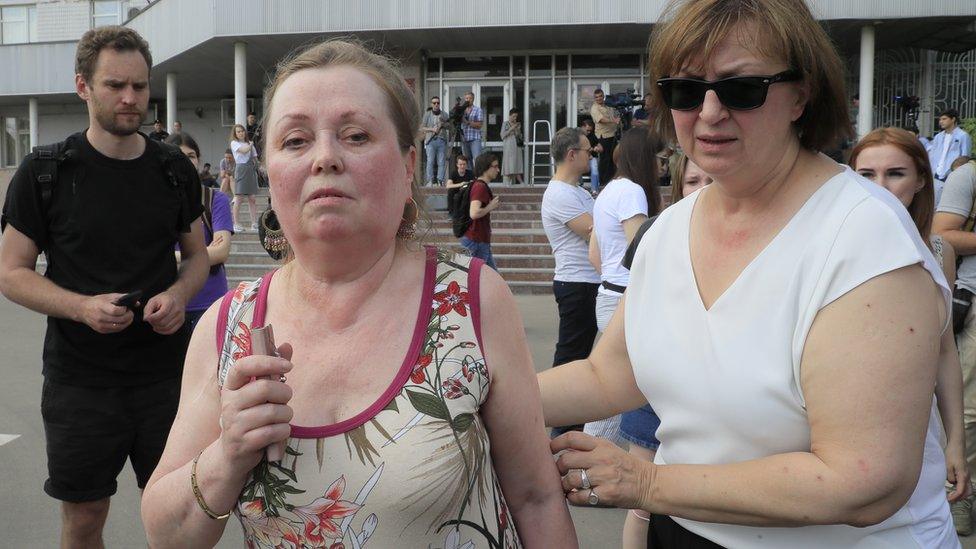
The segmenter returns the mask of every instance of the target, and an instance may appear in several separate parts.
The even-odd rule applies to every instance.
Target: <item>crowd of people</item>
[[[249,547],[578,547],[567,504],[628,509],[623,547],[955,547],[972,528],[972,472],[976,458],[976,166],[954,110],[940,116],[941,133],[926,143],[903,129],[880,128],[853,142],[841,60],[803,0],[690,0],[674,4],[653,31],[648,60],[655,87],[627,132],[599,89],[587,125],[557,130],[550,145],[556,170],[543,195],[540,218],[554,256],[553,292],[559,315],[552,367],[536,376],[516,301],[493,263],[490,216],[502,203],[489,184],[501,175],[520,181],[521,121],[514,109],[502,127],[503,157],[481,150],[483,114],[470,93],[457,113],[461,151],[447,167],[452,118],[435,97],[425,112],[391,60],[345,38],[306,46],[279,63],[264,92],[264,136],[254,116],[234,127],[213,186],[202,184],[199,145],[183,130],[139,133],[149,99],[150,45],[132,29],[113,26],[89,30],[78,44],[76,88],[89,109],[89,128],[27,156],[11,182],[1,218],[0,291],[11,300],[47,316],[41,401],[49,475],[43,491],[62,502],[62,547],[99,547],[117,477],[128,458],[143,489],[141,515],[150,547],[214,546],[234,515]],[[231,289],[223,270],[233,233],[244,230],[239,206],[248,201],[253,229],[258,178],[266,174],[273,202],[274,234],[288,251],[278,269]],[[456,233],[469,256],[425,245],[422,183],[446,185]],[[820,153],[847,139],[853,144],[846,166]],[[672,183],[668,206],[658,184],[666,174]],[[41,252],[48,258],[45,275],[34,272]]]

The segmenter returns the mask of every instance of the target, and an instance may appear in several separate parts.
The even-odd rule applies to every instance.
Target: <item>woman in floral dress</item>
[[[402,547],[445,548],[576,547],[577,542],[543,426],[539,391],[515,302],[503,280],[479,261],[422,246],[411,236],[418,217],[414,138],[420,123],[417,102],[389,61],[347,41],[330,41],[310,48],[281,64],[266,93],[266,160],[275,211],[295,258],[277,271],[239,287],[202,317],[187,355],[180,408],[163,456],[143,496],[143,518],[152,547],[210,547],[220,539],[230,512],[241,520],[247,547]],[[251,329],[273,324],[280,357],[251,355]],[[268,462],[265,448],[284,441],[284,459]]]

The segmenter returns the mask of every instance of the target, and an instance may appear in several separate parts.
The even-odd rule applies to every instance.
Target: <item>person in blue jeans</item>
[[[420,130],[425,133],[426,168],[425,173],[425,185],[431,185],[435,184],[444,185],[446,175],[446,166],[445,162],[449,128],[449,115],[441,109],[441,99],[436,96],[431,99],[431,108],[425,113]]]
[[[491,251],[491,226],[490,213],[499,207],[500,199],[491,192],[488,183],[496,178],[500,172],[500,164],[496,155],[486,152],[478,156],[475,160],[474,167],[475,179],[471,185],[469,214],[472,220],[471,224],[460,240],[461,244],[468,250],[471,256],[484,260],[487,265],[497,270]]]
[[[479,106],[475,104],[475,95],[471,92],[467,92],[464,97],[466,105],[461,124],[461,130],[462,152],[466,157],[475,159],[481,154],[482,144],[482,128],[484,119],[483,110]]]

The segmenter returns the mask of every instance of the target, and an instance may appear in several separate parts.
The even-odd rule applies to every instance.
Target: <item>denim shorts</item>
[[[639,408],[622,414],[619,432],[619,437],[629,442],[650,450],[656,451],[661,443],[655,435],[661,422],[649,404]]]

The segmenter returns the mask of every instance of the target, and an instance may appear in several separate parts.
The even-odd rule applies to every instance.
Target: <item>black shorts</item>
[[[177,411],[181,379],[177,377],[141,386],[127,387],[85,387],[63,384],[44,378],[41,406],[46,438],[49,477],[44,486],[45,492],[52,497],[66,502],[83,502],[99,500],[113,495],[117,490],[117,477],[123,468],[127,457],[131,460],[139,488],[144,488],[158,462]]]

